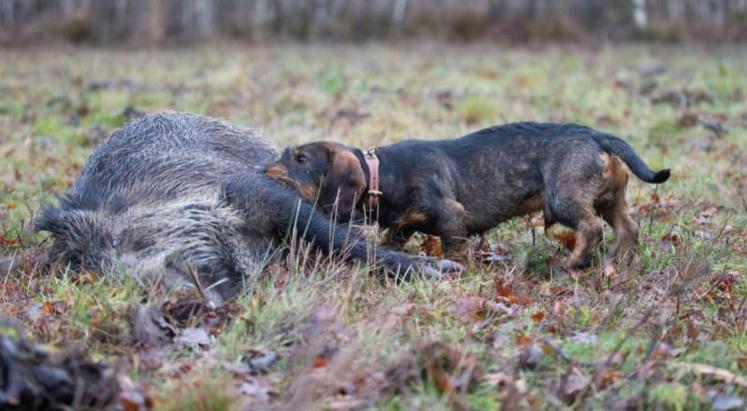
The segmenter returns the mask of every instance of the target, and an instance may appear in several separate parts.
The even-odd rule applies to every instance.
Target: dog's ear
[[[330,213],[335,212],[335,201],[337,220],[342,221],[349,220],[354,207],[365,191],[366,181],[361,163],[351,150],[341,145],[329,145],[329,160],[327,174],[319,194],[319,200],[325,212]]]

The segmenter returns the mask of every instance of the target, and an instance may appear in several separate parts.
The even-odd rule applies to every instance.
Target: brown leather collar
[[[377,148],[370,148],[365,154],[365,159],[369,172],[369,178],[367,196],[367,207],[369,211],[372,211],[379,206],[379,199],[383,194],[379,189],[379,167],[380,161],[376,154]]]

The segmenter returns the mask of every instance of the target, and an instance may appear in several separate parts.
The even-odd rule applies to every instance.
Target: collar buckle
[[[380,161],[377,155],[377,147],[372,147],[366,150],[365,159],[369,172],[369,177],[367,195],[367,204],[369,211],[372,211],[379,206],[379,200],[383,193],[379,187],[379,169]]]

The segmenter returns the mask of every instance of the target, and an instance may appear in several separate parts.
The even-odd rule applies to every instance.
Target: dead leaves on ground
[[[416,365],[414,365],[421,376],[425,375],[427,380],[432,381],[437,389],[441,392],[447,394],[458,392],[465,393],[478,381],[480,371],[477,367],[475,357],[456,349],[441,342],[428,342],[419,344],[414,347]]]
[[[431,256],[442,257],[443,255],[443,251],[441,241],[439,237],[432,235],[426,235],[421,246],[421,251],[427,255]]]
[[[133,384],[127,384],[116,376],[115,369],[105,364],[93,362],[84,354],[71,350],[56,352],[33,342],[20,327],[1,318],[0,330],[0,408],[5,409],[43,410],[50,409],[88,409],[99,410],[110,409],[118,403],[126,410],[137,410],[149,408],[152,404],[145,393]],[[137,395],[145,408],[132,407],[130,399]]]
[[[732,272],[713,276],[709,281],[693,283],[687,296],[671,294],[657,297],[663,313],[675,309],[683,311],[673,327],[665,332],[657,339],[650,354],[646,355],[645,347],[641,346],[635,351],[629,349],[593,354],[593,360],[580,360],[564,350],[558,340],[589,347],[592,351],[600,348],[600,336],[594,332],[579,331],[577,327],[579,296],[570,290],[546,290],[524,294],[520,291],[532,280],[495,276],[493,293],[483,292],[478,295],[466,295],[455,298],[450,307],[450,314],[461,322],[475,326],[470,335],[481,340],[493,340],[504,357],[508,353],[513,353],[499,370],[487,374],[485,383],[494,384],[500,389],[499,397],[506,404],[528,404],[533,395],[522,390],[523,383],[508,382],[517,370],[529,370],[558,376],[548,387],[561,402],[567,405],[580,404],[593,393],[603,392],[613,399],[622,382],[634,375],[645,380],[656,381],[690,350],[698,350],[703,337],[702,330],[706,327],[712,334],[714,327],[704,325],[710,317],[694,310],[699,299],[711,295],[715,298],[729,298],[741,276]],[[688,277],[702,278],[707,265],[693,270],[684,267],[681,281],[689,281]],[[700,374],[723,382],[728,370],[719,371],[700,369]],[[634,374],[621,371],[625,361],[635,363]],[[514,334],[507,339],[499,335],[510,329]],[[592,327],[601,321],[591,318],[589,323]],[[662,287],[662,283],[652,283],[651,288]],[[740,385],[740,380],[732,380],[726,383]],[[555,341],[543,333],[555,334]],[[727,318],[733,315],[726,313],[718,317]],[[552,295],[552,301],[542,300]],[[555,307],[548,311],[548,303]],[[729,304],[719,303],[720,308]]]
[[[651,101],[654,104],[669,104],[675,107],[685,108],[703,103],[712,103],[714,100],[714,96],[710,93],[706,91],[698,89],[683,89],[679,90],[670,90],[662,93],[652,98]]]
[[[494,277],[494,284],[495,290],[493,298],[487,298],[482,296],[468,295],[459,297],[454,301],[450,307],[450,312],[458,319],[463,322],[470,323],[485,321],[489,316],[495,320],[503,316],[511,317],[516,315],[520,310],[532,304],[530,297],[526,294],[516,290],[510,278],[499,276]],[[543,314],[534,313],[532,318],[537,318],[541,321]]]
[[[137,306],[131,312],[130,322],[133,332],[133,342],[142,347],[159,347],[165,344],[173,343],[180,347],[189,347],[195,349],[206,349],[211,347],[213,336],[220,334],[223,328],[241,313],[242,309],[236,302],[232,301],[217,307],[202,298],[196,289],[184,289],[171,294],[160,303],[152,306]]]

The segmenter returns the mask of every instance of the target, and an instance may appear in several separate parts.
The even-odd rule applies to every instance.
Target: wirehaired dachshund
[[[546,228],[557,222],[575,230],[575,247],[564,264],[568,268],[587,267],[591,262],[591,252],[602,240],[603,227],[597,216],[601,216],[615,231],[616,239],[608,254],[618,260],[633,255],[638,243],[638,226],[630,216],[625,197],[629,171],[647,183],[664,183],[670,176],[669,168],[656,172],[650,169],[626,142],[612,135],[576,124],[520,122],[487,128],[456,139],[435,141],[407,140],[377,148],[375,154],[379,162],[380,197],[374,214],[381,226],[390,229],[389,241],[402,244],[416,231],[441,236],[445,255],[452,259],[463,259],[470,235],[482,233],[509,219],[537,211],[543,211]],[[266,167],[265,174],[288,184],[327,213],[336,215],[339,221],[348,221],[354,211],[369,208],[367,198],[372,171],[362,150],[330,142],[314,142],[285,149],[280,159]]]

